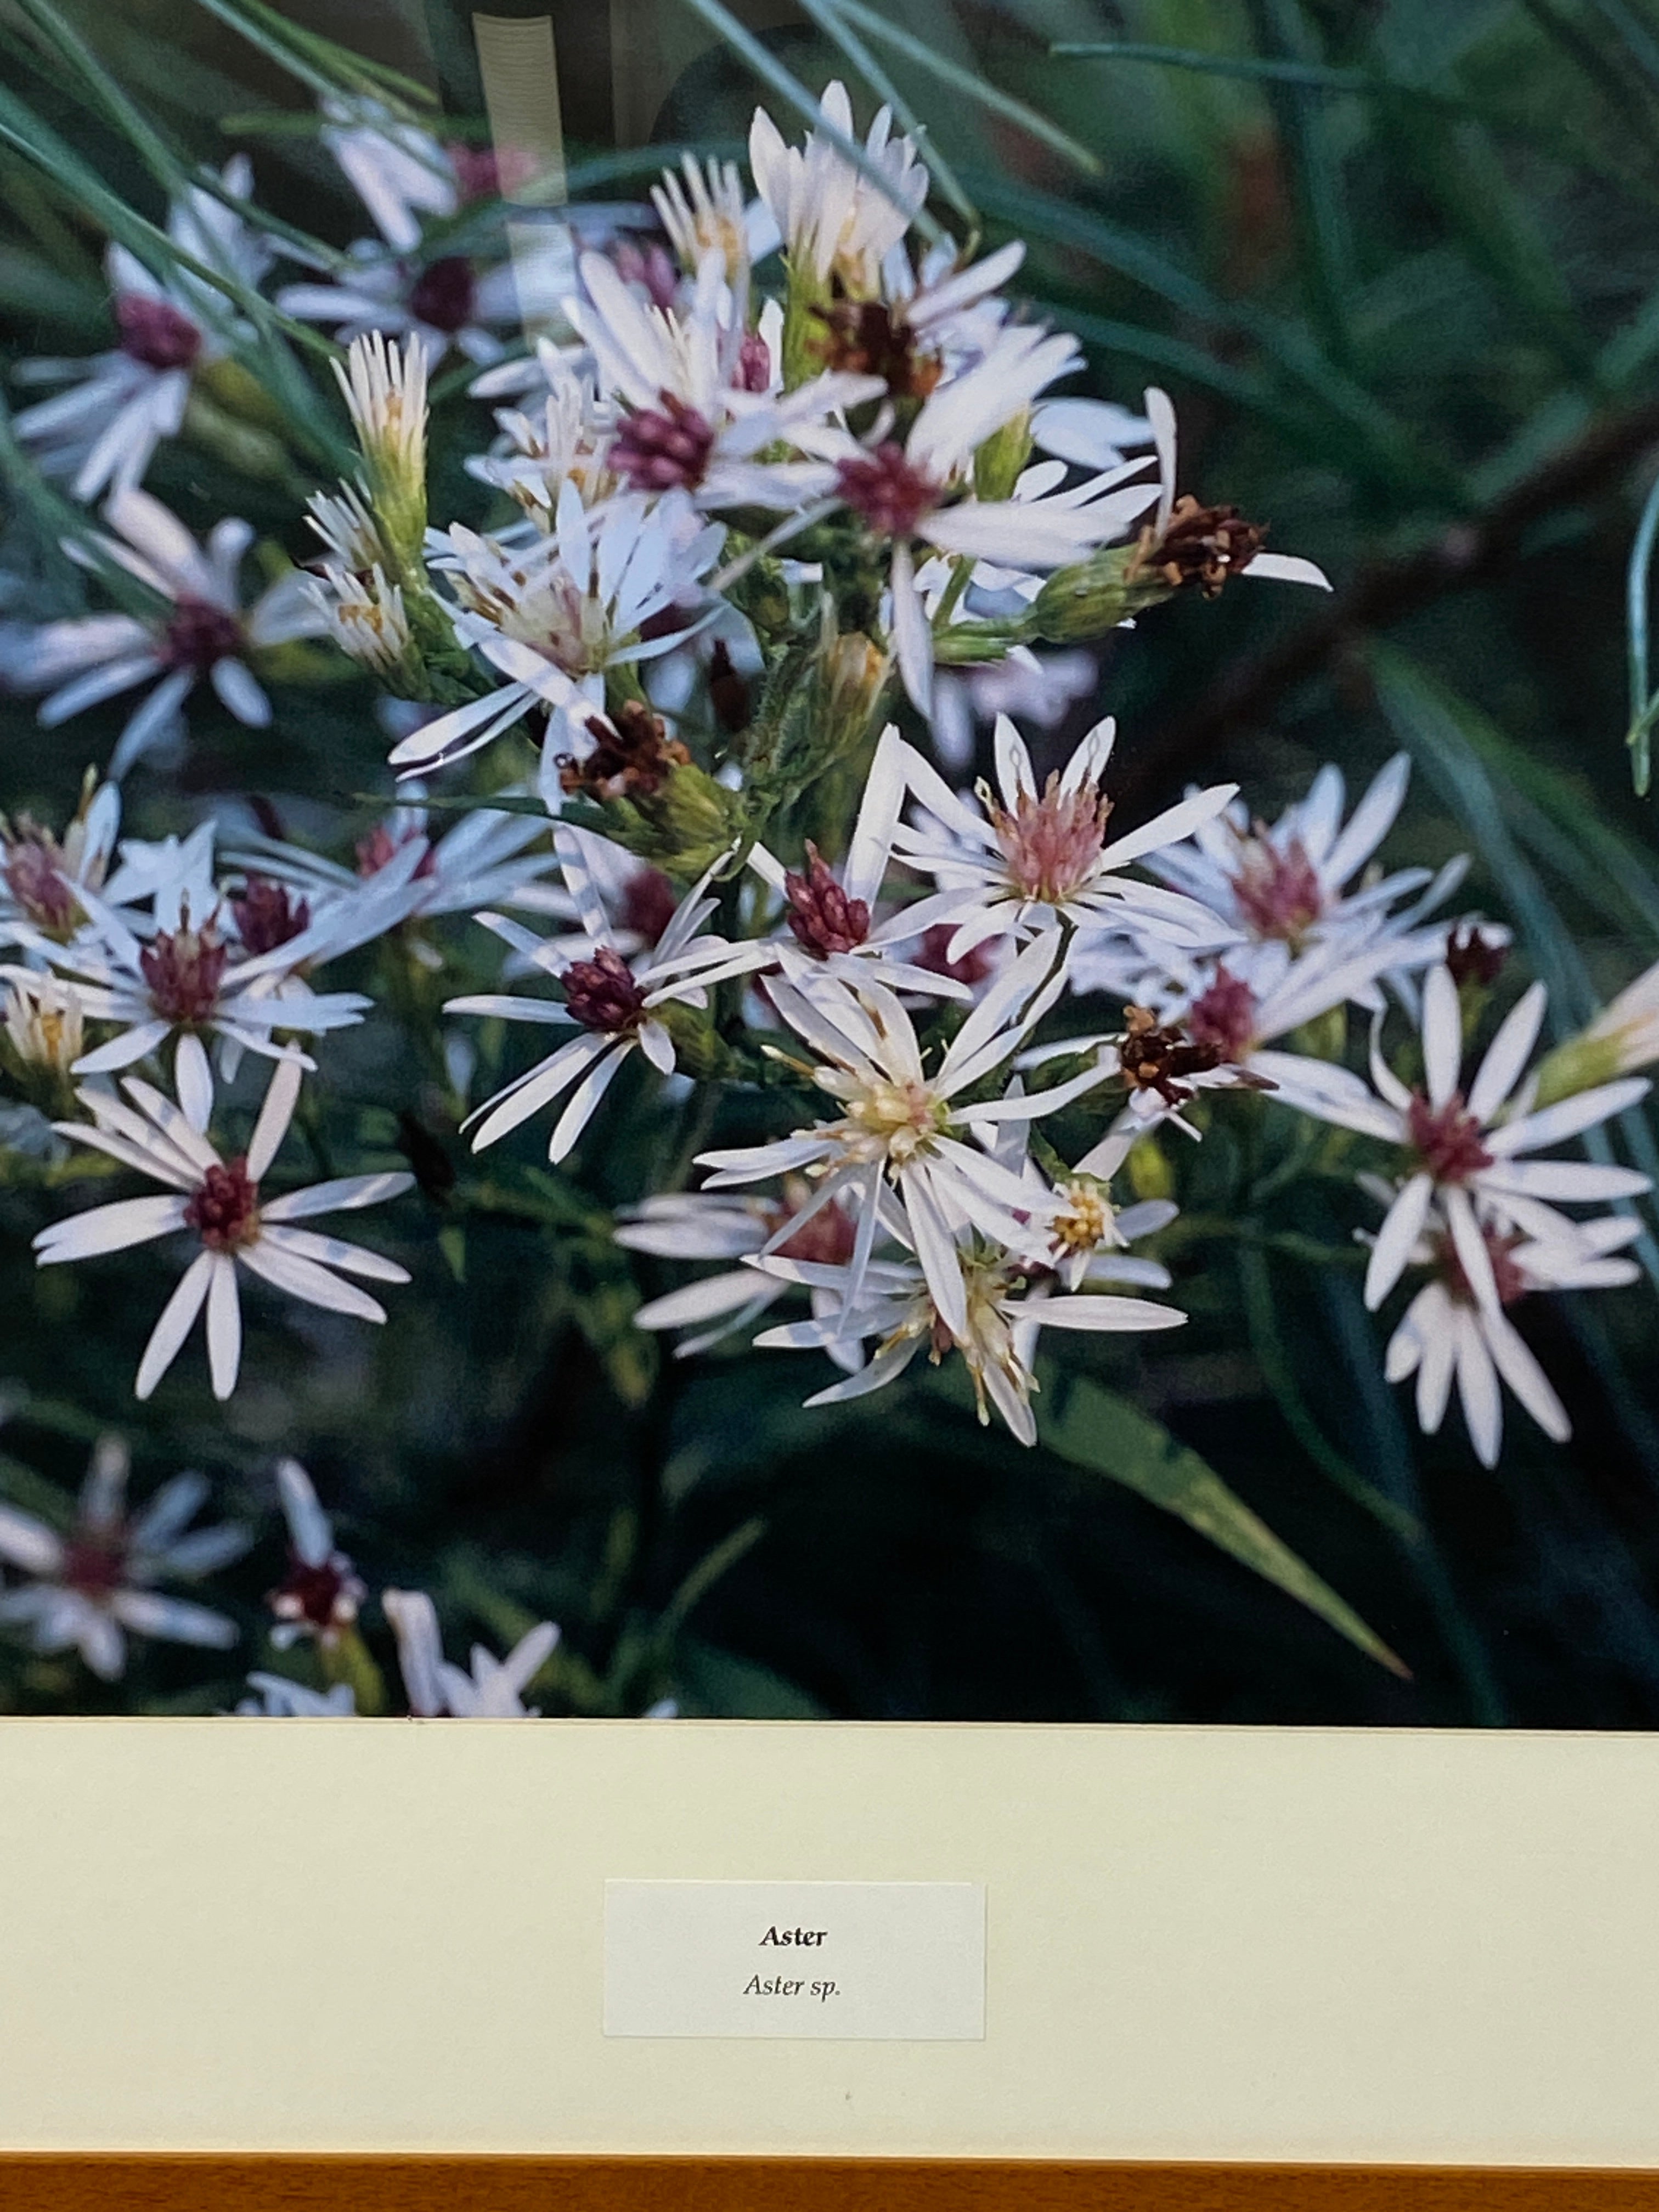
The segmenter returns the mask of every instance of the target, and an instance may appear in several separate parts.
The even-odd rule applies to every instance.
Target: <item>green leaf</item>
[[[826,1717],[825,1708],[797,1685],[759,1663],[684,1635],[678,1641],[673,1672],[674,1686],[686,1706],[695,1712],[722,1717],[763,1719],[819,1719]]]
[[[1085,1377],[1071,1382],[1058,1420],[1046,1427],[1042,1440],[1048,1449],[1075,1465],[1118,1482],[1175,1516],[1312,1611],[1363,1652],[1402,1679],[1409,1679],[1408,1668],[1347,1604],[1258,1518],[1200,1455],[1131,1403]]]

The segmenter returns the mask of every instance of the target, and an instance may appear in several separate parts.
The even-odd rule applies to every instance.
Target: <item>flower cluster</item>
[[[161,1188],[63,1213],[34,1240],[43,1266],[161,1243],[184,1261],[138,1364],[137,1396],[155,1392],[201,1316],[215,1395],[237,1385],[248,1281],[346,1316],[386,1318],[362,1282],[407,1282],[403,1263],[301,1224],[404,1197],[416,1177],[380,1157],[300,1184],[280,1161],[343,1035],[367,1019],[425,1026],[456,1121],[480,1152],[533,1125],[552,1168],[575,1173],[641,1107],[685,1106],[679,1167],[606,1223],[623,1251],[716,1271],[656,1289],[634,1317],[690,1355],[742,1340],[829,1360],[814,1405],[878,1391],[917,1360],[960,1361],[981,1416],[1035,1443],[1042,1332],[1136,1337],[1180,1328],[1179,1278],[1206,1233],[1177,1213],[1175,1157],[1215,1130],[1297,1132],[1293,1170],[1340,1182],[1365,1206],[1367,1305],[1415,1285],[1382,1358],[1433,1431],[1456,1384],[1475,1453],[1498,1455],[1503,1382],[1552,1437],[1568,1418],[1510,1315],[1527,1295],[1630,1282],[1644,1176],[1605,1159],[1552,1157],[1634,1105],[1659,1046],[1650,976],[1540,1060],[1543,986],[1521,991],[1466,1081],[1464,1050],[1506,988],[1507,931],[1449,908],[1465,869],[1382,863],[1407,792],[1407,759],[1388,761],[1354,804],[1334,766],[1270,823],[1225,782],[1139,814],[1121,804],[1109,718],[1067,745],[1052,733],[1098,682],[1091,645],[1178,593],[1210,600],[1242,577],[1323,587],[1321,571],[1182,484],[1171,403],[1151,390],[1139,413],[1062,391],[1082,353],[1018,301],[1019,243],[975,259],[917,237],[929,173],[884,109],[850,162],[851,104],[836,85],[804,146],[755,117],[749,167],[685,161],[657,190],[658,238],[600,219],[564,232],[556,331],[509,355],[507,270],[441,250],[474,183],[461,157],[378,111],[330,107],[324,137],[363,198],[377,236],[276,291],[273,306],[346,342],[336,376],[356,461],[295,508],[298,568],[233,517],[195,537],[142,483],[246,332],[222,295],[111,264],[120,349],[52,372],[70,391],[19,416],[17,432],[102,515],[72,550],[116,605],[0,633],[0,682],[40,698],[46,728],[143,689],[68,826],[0,818],[4,1072],[18,1099],[0,1137],[73,1191],[90,1155]],[[400,793],[368,823],[310,805],[296,838],[264,801],[199,805],[183,835],[121,837],[121,778],[157,776],[178,756],[187,707],[262,731],[291,690],[374,682]],[[112,1673],[125,1628],[213,1641],[212,1617],[149,1588],[210,1550],[171,1492],[131,1525],[106,1468],[71,1540],[0,1519],[0,1553],[36,1579],[0,1607]],[[443,1659],[431,1599],[383,1594],[414,1712],[511,1713],[554,1648],[550,1624],[465,1674]],[[271,1601],[279,1644],[349,1643],[367,1592],[295,1462],[283,1463],[292,1568]],[[226,199],[193,191],[173,234],[247,289],[270,270]],[[430,372],[452,348],[476,368],[465,471],[429,473]],[[348,1675],[312,1692],[256,1675],[254,1710],[345,1710]],[[517,1048],[522,1025],[560,1032],[544,1055]],[[967,780],[986,709],[985,775]]]

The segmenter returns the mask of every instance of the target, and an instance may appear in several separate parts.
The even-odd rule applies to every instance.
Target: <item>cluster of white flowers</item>
[[[50,1129],[164,1186],[57,1222],[37,1240],[45,1263],[167,1237],[194,1248],[139,1366],[138,1395],[153,1390],[204,1308],[213,1389],[228,1393],[240,1364],[239,1269],[299,1298],[377,1321],[382,1309],[349,1278],[406,1280],[396,1262],[293,1224],[396,1196],[412,1179],[385,1169],[266,1193],[317,1041],[370,1010],[362,994],[313,988],[318,970],[418,918],[468,914],[506,946],[505,988],[453,996],[446,1015],[574,1031],[472,1109],[475,1148],[547,1115],[550,1161],[570,1158],[626,1067],[714,1089],[731,1116],[697,1158],[702,1185],[646,1199],[616,1229],[625,1248],[721,1270],[652,1299],[637,1318],[701,1351],[804,1291],[807,1316],[767,1326],[760,1346],[823,1351],[839,1371],[812,1403],[878,1389],[921,1352],[962,1356],[981,1405],[1030,1444],[1039,1331],[1152,1332],[1182,1322],[1165,1255],[1164,1126],[1199,1139],[1229,1091],[1372,1139],[1364,1188],[1387,1200],[1365,1285],[1375,1308],[1408,1268],[1428,1271],[1385,1356],[1434,1430],[1455,1380],[1479,1456],[1498,1451],[1500,1377],[1552,1436],[1566,1417],[1507,1314],[1524,1292],[1629,1281],[1636,1216],[1573,1213],[1646,1191],[1631,1170],[1533,1157],[1628,1108],[1659,1045],[1647,981],[1573,1046],[1527,1073],[1545,1006],[1535,985],[1505,1018],[1467,1092],[1459,1085],[1462,1033],[1489,1001],[1506,933],[1444,910],[1463,872],[1377,865],[1407,792],[1406,760],[1389,761],[1352,811],[1334,767],[1270,826],[1218,784],[1126,828],[1115,815],[1110,720],[1042,775],[1010,714],[995,713],[992,780],[956,787],[977,707],[1027,706],[1027,730],[1051,726],[1096,678],[1084,646],[1181,590],[1212,597],[1237,576],[1324,586],[1311,562],[1264,550],[1261,530],[1180,489],[1172,407],[1152,390],[1140,413],[1054,391],[1082,365],[1076,340],[1030,320],[1010,295],[1018,244],[972,262],[914,241],[928,179],[919,149],[878,115],[857,168],[838,149],[853,115],[839,86],[803,148],[756,116],[750,203],[732,165],[684,163],[655,196],[671,254],[570,234],[563,343],[502,361],[503,275],[423,247],[465,195],[454,158],[400,125],[331,112],[328,136],[380,234],[275,302],[350,341],[340,375],[362,473],[310,501],[315,561],[242,600],[248,527],[224,520],[202,548],[138,481],[229,326],[112,267],[124,347],[18,427],[56,459],[114,403],[122,410],[75,469],[82,497],[114,485],[98,546],[155,605],[0,634],[0,678],[44,696],[46,725],[149,684],[114,748],[112,778],[171,738],[198,678],[244,725],[265,723],[273,653],[323,640],[395,695],[392,766],[406,777],[453,771],[457,826],[441,836],[407,804],[359,844],[356,869],[273,836],[207,821],[185,839],[120,844],[113,786],[96,787],[64,836],[8,824],[0,894],[9,1060],[79,1082]],[[450,345],[489,370],[473,392],[509,401],[466,472],[489,511],[434,524],[428,512],[428,369]],[[548,1638],[463,1674],[441,1661],[428,1600],[386,1594],[415,1711],[513,1711]],[[270,1067],[244,1149],[214,1140],[219,1085],[252,1053]],[[196,196],[174,220],[251,283],[263,276],[223,204]],[[331,1606],[356,1600],[301,1500],[295,1553]],[[1421,1053],[1387,1059],[1389,1010],[1421,1014]],[[1352,1012],[1372,1022],[1370,1083],[1342,1064]],[[465,1093],[475,1058],[455,1029],[448,1061]]]

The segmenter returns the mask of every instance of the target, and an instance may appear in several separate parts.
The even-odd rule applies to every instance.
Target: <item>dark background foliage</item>
[[[98,1428],[133,1437],[139,1487],[194,1462],[267,1532],[248,1567],[226,1577],[257,1653],[261,1593],[279,1573],[269,1471],[278,1450],[305,1460],[370,1580],[431,1587],[456,1644],[555,1617],[566,1641],[539,1689],[550,1710],[630,1711],[671,1692],[687,1711],[919,1717],[1651,1726],[1659,1722],[1659,1349],[1651,1283],[1589,1301],[1528,1301],[1523,1327],[1574,1415],[1574,1442],[1551,1447],[1512,1407],[1500,1469],[1480,1471],[1454,1417],[1426,1442],[1380,1379],[1381,1333],[1361,1309],[1350,1232],[1370,1217],[1340,1184],[1261,1191],[1262,1133],[1247,1116],[1179,1163],[1188,1215],[1173,1262],[1192,1326],[1149,1352],[1105,1342],[1088,1371],[1196,1451],[1407,1662],[1400,1680],[1134,1488],[1091,1447],[1022,1452],[928,1375],[836,1413],[802,1412],[813,1361],[733,1351],[677,1366],[627,1324],[630,1306],[673,1278],[610,1245],[605,1210],[650,1188],[686,1149],[685,1130],[624,1091],[586,1139],[573,1178],[538,1176],[534,1137],[479,1168],[445,1125],[429,1069],[381,1023],[328,1054],[318,1144],[410,1152],[424,1183],[381,1239],[416,1275],[381,1334],[289,1317],[255,1328],[242,1389],[222,1412],[189,1358],[146,1409],[128,1386],[158,1295],[146,1255],[36,1275],[27,1237],[61,1202],[0,1165],[0,1295],[11,1458],[70,1486]],[[1389,851],[1413,860],[1473,852],[1471,899],[1516,929],[1504,994],[1541,974],[1562,1035],[1659,953],[1659,863],[1627,760],[1626,562],[1659,441],[1659,17],[1641,0],[908,0],[901,23],[835,0],[746,13],[763,52],[811,88],[872,58],[915,108],[988,243],[1028,238],[1024,289],[1089,345],[1093,389],[1128,404],[1154,379],[1177,399],[1188,487],[1237,503],[1334,576],[1334,599],[1248,585],[1155,610],[1102,654],[1099,692],[1051,742],[1055,757],[1106,706],[1119,715],[1124,820],[1173,798],[1188,775],[1235,776],[1268,818],[1329,758],[1358,787],[1400,745],[1416,759],[1413,798]],[[194,159],[252,146],[262,198],[331,239],[350,236],[354,211],[312,138],[248,125],[306,106],[304,88],[215,11],[170,0],[70,9],[119,84]],[[611,52],[568,9],[567,118],[579,196],[643,189],[645,159],[615,144],[614,70],[652,67],[659,142],[741,140],[757,79],[708,26],[714,0],[613,0]],[[204,796],[258,789],[301,829],[366,823],[386,771],[365,689],[284,696],[271,738],[204,720],[179,782],[134,776],[131,813],[149,833],[182,824]],[[8,357],[107,343],[99,233],[16,131],[0,138],[0,301]],[[232,1701],[235,1677],[203,1685],[200,1656],[157,1651],[114,1692],[92,1693],[74,1664],[0,1653],[0,1693],[14,1709],[203,1710]],[[248,481],[179,447],[151,481],[198,527],[231,507],[301,554],[298,493],[327,455],[300,453],[294,477]],[[451,16],[294,3],[289,17],[420,74],[432,49],[461,130],[471,92]],[[14,704],[0,722],[0,803],[61,817],[114,717],[46,736]],[[60,69],[37,57],[15,85],[112,185],[154,216],[158,182]],[[7,552],[30,612],[66,587],[49,524],[14,481]],[[488,422],[464,404],[438,454],[437,514]],[[1052,1376],[1044,1431],[1075,1447],[1088,1409]],[[1047,139],[975,93],[964,73],[1048,118]],[[443,936],[454,975],[486,959],[461,922]],[[436,986],[368,964],[382,992]],[[1654,1157],[1641,1125],[1617,1139],[1639,1165]]]

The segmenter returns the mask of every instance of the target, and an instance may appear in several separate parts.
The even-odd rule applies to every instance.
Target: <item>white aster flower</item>
[[[655,501],[628,494],[589,511],[574,483],[567,483],[559,500],[554,535],[527,548],[510,547],[459,526],[433,537],[432,568],[448,577],[459,606],[452,617],[457,637],[508,680],[482,696],[423,724],[394,745],[389,761],[406,775],[452,764],[502,734],[532,708],[548,711],[550,723],[542,748],[544,793],[556,806],[556,758],[562,750],[585,750],[585,720],[604,708],[605,671],[652,659],[684,641],[683,630],[645,637],[641,629],[668,609],[694,601],[724,539],[720,526],[702,524],[682,493]]]
[[[909,137],[891,137],[891,112],[884,106],[877,114],[864,143],[866,160],[885,181],[885,190],[853,165],[823,131],[814,130],[803,149],[787,146],[769,115],[757,108],[751,124],[748,154],[756,186],[771,215],[792,267],[818,289],[827,289],[833,278],[851,298],[872,297],[879,291],[883,262],[907,232],[927,196],[930,178]],[[823,118],[845,139],[853,137],[853,113],[845,88],[838,82],[827,86],[820,103]]]
[[[713,985],[767,963],[769,949],[755,943],[736,945],[702,931],[718,902],[705,895],[712,868],[689,891],[652,951],[625,960],[577,842],[563,830],[555,833],[565,880],[586,933],[585,957],[574,957],[568,944],[542,939],[500,915],[481,913],[477,918],[540,971],[562,984],[562,1001],[486,993],[449,1000],[444,1011],[547,1024],[579,1026],[585,1033],[535,1064],[477,1110],[473,1150],[485,1149],[566,1091],[573,1091],[550,1134],[548,1158],[556,1164],[569,1153],[623,1065],[637,1048],[660,1073],[672,1074],[677,1066],[674,1041],[657,1011],[675,1004],[702,1008]]]
[[[0,945],[41,936],[65,943],[88,919],[79,895],[83,887],[95,894],[102,890],[118,835],[121,811],[119,787],[98,781],[94,772],[88,771],[76,812],[59,838],[25,814],[12,820],[0,815]]]
[[[896,1379],[924,1348],[936,1364],[952,1346],[961,1352],[974,1383],[981,1423],[988,1423],[991,1405],[1021,1443],[1034,1445],[1037,1432],[1030,1398],[1037,1387],[1032,1369],[1037,1334],[1042,1327],[1101,1333],[1147,1332],[1182,1326],[1188,1316],[1177,1310],[1140,1298],[1087,1292],[1056,1295],[1047,1286],[1031,1291],[1024,1264],[964,1231],[951,1239],[938,1258],[956,1270],[957,1287],[948,1299],[939,1299],[935,1269],[914,1262],[872,1262],[859,1280],[851,1267],[824,1267],[771,1256],[755,1260],[754,1267],[831,1294],[837,1307],[824,1317],[769,1328],[755,1340],[763,1348],[825,1348],[849,1340],[875,1340],[873,1356],[854,1374],[805,1401],[809,1407],[842,1402],[871,1394]]]
[[[1015,1092],[994,1101],[957,1103],[1012,1057],[1065,987],[1058,930],[1035,939],[988,992],[951,1041],[936,1070],[927,1071],[911,1021],[898,997],[872,977],[855,988],[837,978],[823,977],[809,994],[784,981],[768,984],[774,1008],[817,1057],[801,1071],[842,1105],[842,1117],[764,1146],[701,1154],[711,1190],[738,1187],[778,1175],[801,1172],[817,1182],[816,1206],[839,1200],[852,1209],[859,1237],[849,1267],[849,1295],[856,1304],[883,1214],[883,1189],[890,1185],[903,1209],[903,1238],[916,1253],[939,1311],[957,1335],[967,1328],[966,1289],[957,1255],[957,1233],[970,1225],[1006,1249],[1024,1249],[1032,1232],[1030,1186],[967,1139],[1006,1121],[1032,1118],[1054,1110],[1106,1079],[1103,1063],[1030,1098]]]
[[[746,292],[750,266],[780,242],[776,223],[764,201],[746,202],[737,164],[710,159],[701,162],[689,152],[683,155],[679,169],[668,168],[651,191],[651,200],[664,229],[686,270],[695,275],[711,250],[722,255],[728,284],[739,298]]]
[[[885,416],[866,442],[826,430],[820,448],[836,463],[835,496],[891,546],[890,576],[892,638],[906,689],[920,713],[932,715],[933,630],[917,581],[915,548],[1018,572],[1058,568],[1121,536],[1158,495],[1155,484],[1131,482],[1150,465],[1150,457],[1128,462],[1077,485],[996,501],[971,496],[973,456],[986,441],[1024,414],[1047,385],[1080,365],[1075,338],[1022,324],[999,330],[984,356],[963,373],[939,383],[922,403],[902,444],[893,437]]]
[[[203,1057],[183,1109],[139,1079],[125,1079],[125,1103],[114,1094],[86,1088],[77,1095],[91,1122],[55,1124],[60,1135],[104,1152],[164,1186],[166,1194],[106,1204],[51,1224],[33,1239],[39,1265],[83,1260],[181,1233],[194,1240],[198,1250],[162,1310],[141,1360],[134,1386],[138,1399],[148,1399],[179,1352],[204,1305],[212,1391],[222,1401],[234,1389],[240,1361],[242,1328],[236,1271],[242,1267],[289,1297],[380,1323],[386,1318],[381,1306],[344,1276],[404,1283],[408,1272],[378,1253],[291,1224],[317,1215],[374,1204],[411,1188],[413,1176],[399,1171],[337,1179],[267,1199],[260,1188],[294,1115],[302,1072],[292,1060],[276,1062],[246,1153],[225,1159],[205,1135],[214,1097]]]
[[[553,531],[560,495],[567,482],[574,483],[585,506],[593,507],[621,489],[621,480],[610,466],[609,453],[618,416],[613,402],[599,395],[592,371],[544,340],[539,355],[546,392],[520,410],[501,409],[495,416],[502,437],[492,453],[468,459],[469,473],[508,495],[544,536]]]
[[[244,327],[224,295],[185,270],[164,282],[118,244],[110,246],[106,264],[119,342],[115,349],[83,360],[34,360],[21,364],[15,374],[22,382],[63,384],[69,388],[19,411],[12,424],[21,443],[35,447],[44,473],[70,477],[73,496],[88,501],[107,490],[131,489],[142,482],[158,445],[179,432],[196,375],[226,356]],[[170,209],[167,230],[174,245],[198,261],[252,289],[264,274],[270,258],[264,240],[216,195],[192,186]],[[252,170],[245,155],[227,162],[221,179],[227,192],[245,200],[252,191]]]
[[[560,1632],[556,1623],[542,1621],[526,1633],[503,1661],[496,1658],[480,1644],[471,1647],[469,1673],[444,1659],[435,1608],[426,1592],[388,1589],[382,1594],[381,1605],[393,1630],[410,1712],[416,1716],[495,1719],[538,1717],[540,1708],[525,1706],[522,1695],[559,1644]]]
[[[1600,1085],[1536,1111],[1526,1110],[1530,1090],[1522,1075],[1545,1012],[1546,989],[1534,983],[1500,1025],[1466,1092],[1460,1086],[1462,1042],[1458,990],[1446,967],[1431,969],[1424,989],[1421,1039],[1425,1082],[1411,1089],[1389,1069],[1373,1037],[1370,1087],[1347,1069],[1285,1054],[1258,1057],[1255,1065],[1273,1076],[1288,1103],[1310,1115],[1397,1146],[1407,1155],[1410,1170],[1376,1238],[1364,1283],[1365,1304],[1375,1310],[1400,1279],[1435,1206],[1445,1219],[1453,1250],[1477,1304],[1487,1315],[1499,1312],[1501,1299],[1486,1231],[1492,1226],[1559,1235],[1564,1223],[1549,1201],[1594,1203],[1639,1195],[1650,1188],[1648,1177],[1633,1170],[1579,1160],[1540,1160],[1527,1157],[1599,1125],[1644,1096],[1650,1086],[1644,1078],[1629,1078]]]
[[[283,1650],[307,1638],[331,1650],[355,1625],[368,1590],[351,1559],[336,1545],[332,1522],[322,1507],[307,1470],[294,1458],[285,1458],[276,1468],[277,1492],[287,1528],[289,1553],[285,1578],[267,1597],[276,1623],[269,1633],[274,1648]]]
[[[773,365],[763,341],[747,330],[726,280],[724,258],[716,248],[702,258],[692,300],[684,314],[641,303],[604,257],[587,253],[580,264],[587,298],[567,301],[564,312],[595,355],[603,386],[624,407],[605,457],[610,471],[639,493],[685,492],[702,509],[753,507],[794,511],[828,494],[836,480],[833,465],[812,455],[833,415],[883,392],[880,377],[825,372],[787,393],[773,390]]]
[[[955,927],[949,955],[955,959],[984,939],[1009,932],[1023,935],[1048,928],[1060,917],[1078,927],[1131,927],[1178,944],[1217,945],[1236,933],[1196,900],[1124,874],[1127,866],[1168,846],[1225,808],[1237,787],[1228,784],[1193,794],[1138,830],[1109,842],[1105,830],[1111,805],[1101,785],[1116,733],[1115,722],[1106,719],[1084,738],[1066,766],[1039,789],[1028,750],[1011,720],[1003,715],[995,728],[996,789],[981,781],[975,806],[956,794],[922,757],[906,747],[903,768],[910,792],[933,820],[898,827],[893,849],[906,866],[933,876],[939,889],[906,912],[912,930],[947,924]]]
[[[46,1654],[75,1648],[91,1671],[107,1681],[125,1672],[128,1633],[216,1650],[236,1641],[237,1627],[223,1615],[155,1589],[157,1582],[198,1579],[240,1557],[250,1547],[251,1532],[232,1522],[191,1530],[189,1525],[209,1494],[208,1482],[198,1473],[181,1474],[161,1486],[145,1506],[133,1514],[125,1502],[130,1455],[120,1438],[106,1435],[94,1448],[73,1526],[65,1536],[19,1508],[0,1504],[0,1559],[32,1579],[0,1593],[0,1624],[27,1627],[34,1650]]]
[[[623,1215],[612,1232],[616,1242],[627,1249],[678,1261],[739,1260],[769,1250],[786,1258],[840,1265],[851,1260],[856,1239],[853,1218],[836,1202],[811,1212],[811,1188],[802,1177],[789,1176],[777,1199],[702,1191],[653,1196]],[[676,1343],[675,1358],[690,1358],[750,1324],[791,1288],[787,1283],[741,1267],[699,1279],[641,1305],[633,1316],[636,1326],[651,1331],[697,1328],[699,1333]],[[833,1306],[829,1292],[812,1292],[813,1312],[821,1316]],[[857,1364],[855,1356],[842,1346],[834,1353],[846,1364]],[[790,1234],[789,1225],[799,1218],[801,1224]]]
[[[1437,1272],[1413,1297],[1387,1346],[1384,1373],[1391,1383],[1416,1376],[1415,1412],[1424,1434],[1438,1432],[1455,1381],[1468,1435],[1482,1466],[1496,1465],[1502,1443],[1502,1384],[1505,1384],[1543,1431],[1557,1443],[1571,1437],[1571,1422],[1547,1377],[1510,1318],[1507,1310],[1528,1292],[1618,1286],[1639,1279],[1637,1263],[1615,1256],[1642,1232],[1638,1220],[1623,1215],[1562,1224],[1559,1232],[1540,1237],[1482,1228],[1497,1304],[1475,1295],[1443,1217],[1433,1208],[1409,1255],[1410,1264],[1433,1267]]]
[[[18,1062],[67,1077],[84,1051],[85,1010],[77,991],[46,972],[6,969],[7,989],[0,1030]]]
[[[1298,950],[1340,933],[1352,934],[1390,921],[1390,910],[1416,893],[1409,915],[1391,918],[1395,927],[1415,922],[1451,892],[1468,868],[1462,856],[1438,872],[1416,866],[1380,874],[1367,867],[1399,814],[1409,778],[1409,757],[1400,753],[1384,765],[1344,825],[1345,781],[1334,764],[1321,768],[1304,799],[1286,808],[1272,825],[1252,820],[1242,799],[1199,827],[1189,839],[1162,851],[1147,863],[1153,874],[1210,907],[1252,942],[1282,940]]]
[[[162,503],[140,489],[118,490],[103,510],[118,538],[101,540],[104,551],[167,603],[167,612],[152,621],[115,613],[65,619],[0,634],[0,689],[46,694],[37,715],[49,728],[109,699],[159,678],[121,732],[109,769],[113,778],[179,730],[184,702],[204,677],[227,710],[246,726],[263,729],[271,720],[270,703],[248,663],[261,649],[321,633],[323,623],[298,572],[277,580],[244,610],[240,595],[238,572],[254,534],[246,521],[228,517],[215,526],[204,549]]]

